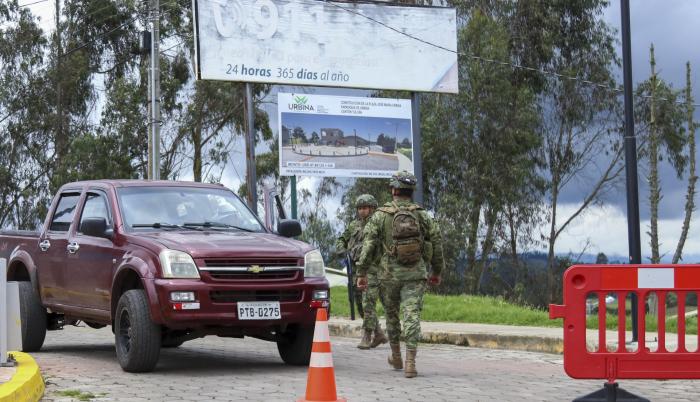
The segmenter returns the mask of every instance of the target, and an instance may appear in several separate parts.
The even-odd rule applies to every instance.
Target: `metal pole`
[[[291,214],[291,218],[296,220],[297,218],[298,220],[297,207],[297,177],[292,175],[291,180]]]
[[[414,193],[414,201],[417,203],[422,205],[424,202],[423,194],[424,190],[423,186],[422,165],[421,127],[420,116],[420,94],[416,92],[412,92],[412,109],[413,153],[412,155],[413,159],[414,173],[417,179],[416,189]]]
[[[160,180],[160,152],[159,148],[160,140],[160,80],[159,57],[159,0],[152,0],[151,18],[152,22],[151,50],[150,67],[151,126],[149,138],[149,178],[152,180]]]
[[[626,173],[627,205],[629,264],[641,264],[640,224],[638,190],[638,183],[636,141],[636,136],[634,131],[632,81],[631,50],[630,15],[629,0],[621,0],[623,64],[624,94],[625,129],[624,138]],[[636,295],[633,295],[631,308],[633,341],[637,341],[637,313],[638,305]]]
[[[6,259],[0,259],[0,366],[4,366],[7,365],[7,343],[8,337],[7,314],[7,266]]]
[[[247,137],[246,138],[247,147],[246,151],[247,161],[247,179],[248,200],[249,206],[257,215],[257,196],[255,154],[255,130],[254,125],[255,113],[254,108],[252,84],[247,81],[246,86]]]

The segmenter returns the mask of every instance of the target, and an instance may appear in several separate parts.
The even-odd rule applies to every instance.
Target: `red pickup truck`
[[[316,308],[329,308],[329,287],[321,253],[305,243],[291,238],[302,233],[298,221],[280,220],[274,233],[232,192],[220,185],[183,182],[155,181],[104,180],[71,183],[63,186],[55,196],[41,232],[0,231],[0,257],[8,260],[8,280],[20,282],[23,350],[31,352],[41,349],[47,330],[55,330],[80,321],[95,329],[111,325],[115,336],[117,358],[124,371],[141,372],[154,370],[162,347],[176,347],[189,340],[209,335],[240,338],[247,336],[276,342],[283,362],[295,365],[309,364]]]

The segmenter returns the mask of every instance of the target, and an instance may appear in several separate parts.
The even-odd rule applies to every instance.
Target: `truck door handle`
[[[39,243],[39,248],[43,251],[45,252],[46,251],[50,248],[51,244],[49,240],[47,238]]]
[[[67,246],[67,251],[72,254],[76,253],[79,250],[80,246],[75,242],[71,243],[70,242]]]

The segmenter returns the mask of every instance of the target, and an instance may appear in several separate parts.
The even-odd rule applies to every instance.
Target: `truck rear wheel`
[[[123,370],[127,372],[148,372],[153,370],[158,362],[161,344],[161,328],[151,320],[148,299],[142,289],[126,291],[120,298],[115,315],[115,341],[117,358]]]
[[[296,326],[286,333],[286,339],[277,342],[278,350],[281,358],[286,364],[304,366],[309,364],[313,340],[314,327]]]
[[[22,352],[34,352],[40,350],[44,342],[47,329],[47,317],[46,310],[41,304],[39,296],[35,291],[31,282],[18,282],[19,291],[20,305]]]

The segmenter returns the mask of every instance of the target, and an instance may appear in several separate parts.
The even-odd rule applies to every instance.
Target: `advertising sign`
[[[413,172],[413,147],[411,101],[407,99],[395,99],[278,93],[280,146],[279,151],[280,171],[281,175],[388,178],[398,170],[406,170]]]
[[[388,4],[334,2],[310,0],[194,0],[196,71],[198,79],[271,83],[295,85],[324,86],[454,93],[458,93],[456,22],[456,11],[450,8],[397,6]]]

